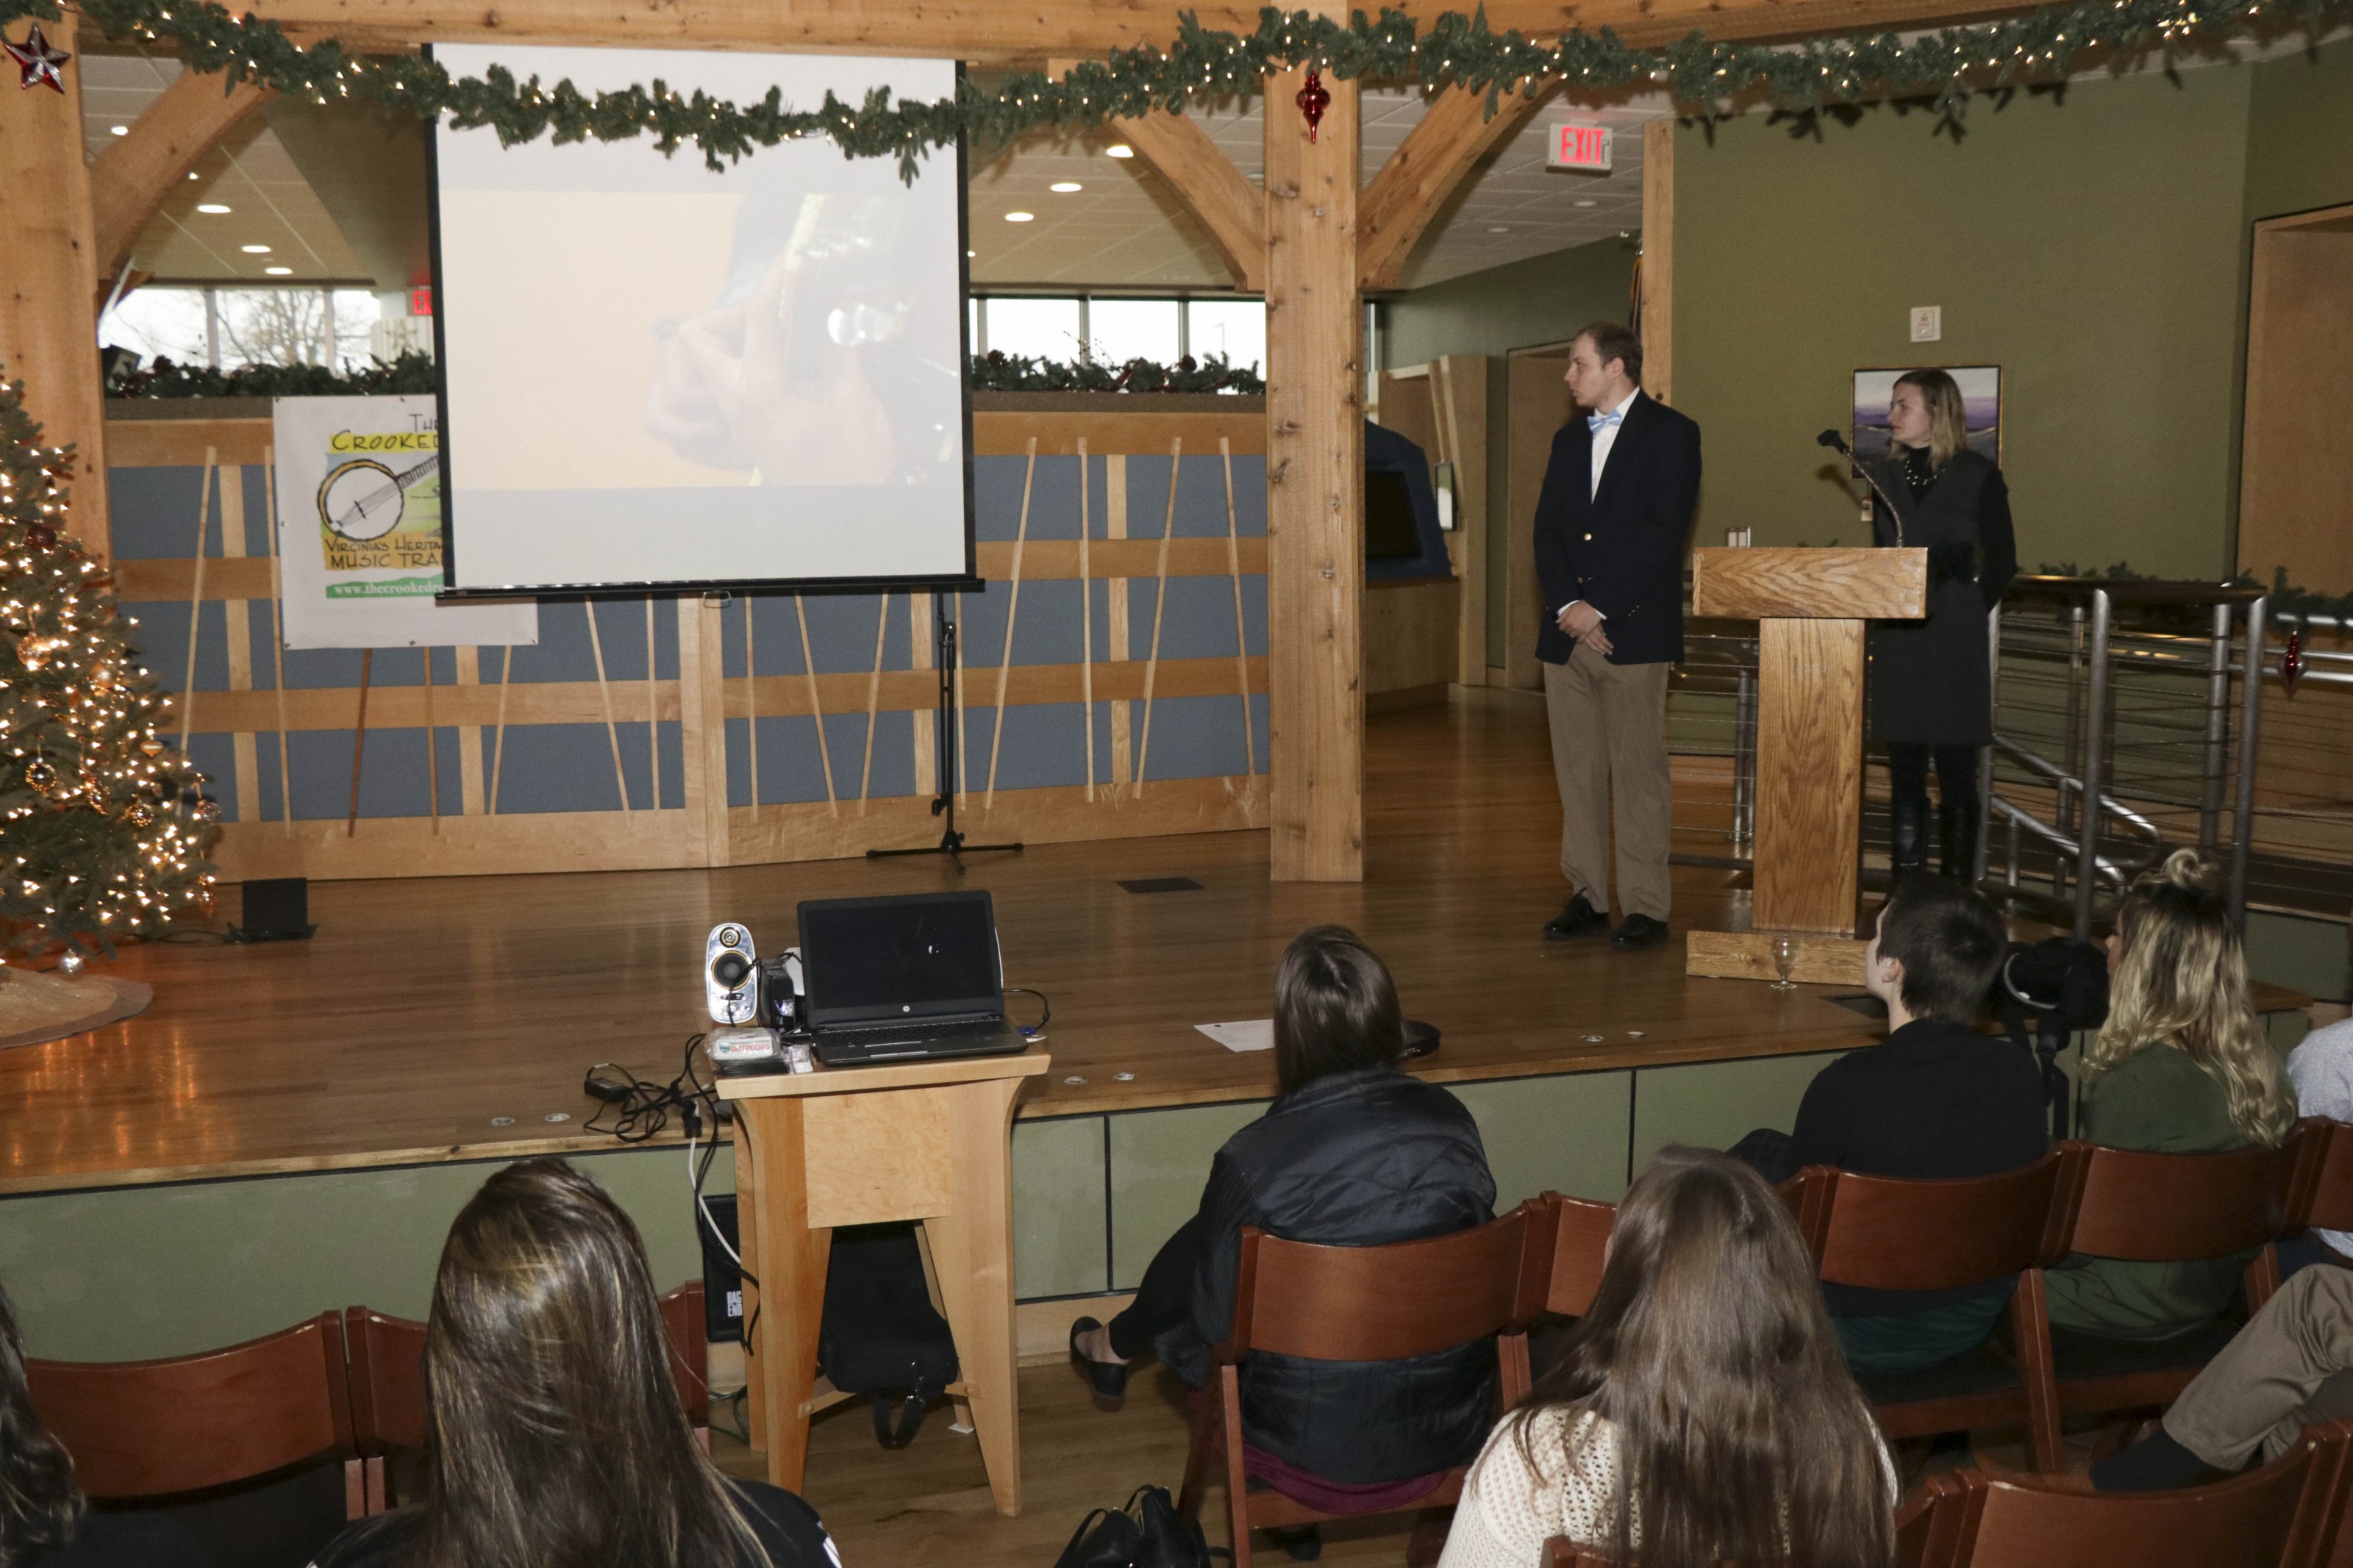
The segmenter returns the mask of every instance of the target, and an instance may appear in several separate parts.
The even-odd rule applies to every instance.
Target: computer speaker
[[[756,1021],[760,984],[759,965],[750,929],[739,922],[724,922],[712,928],[706,943],[704,968],[707,1009],[713,1024],[744,1025]]]

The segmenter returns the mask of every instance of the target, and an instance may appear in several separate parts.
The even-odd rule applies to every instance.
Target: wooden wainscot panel
[[[1091,454],[1167,455],[1172,440],[1182,439],[1184,461],[1218,460],[1221,437],[1233,456],[1264,454],[1268,428],[1261,398],[1233,398],[1231,410],[1169,412],[1151,407],[1152,395],[1096,395],[1091,401],[1110,405],[1098,411],[1063,406],[1078,399],[1052,398],[1050,405],[1035,408],[976,407],[973,416],[973,450],[976,456],[1024,457],[1033,437],[1039,456],[1073,456],[1082,437]]]
[[[1404,582],[1367,584],[1362,603],[1365,693],[1369,706],[1384,710],[1422,701],[1442,701],[1457,670],[1457,622],[1461,584],[1452,577]]]
[[[273,441],[273,422],[268,418],[110,418],[107,426],[107,458],[110,467],[202,467],[208,447],[214,450],[216,463],[223,465],[259,465]]]
[[[1778,934],[1795,935],[1800,946],[1790,979],[1801,984],[1862,987],[1865,984],[1865,942],[1806,933],[1733,932],[1694,930],[1686,935],[1686,973],[1690,975],[1767,981],[1778,979],[1770,943]]]
[[[1694,615],[1739,618],[1915,619],[1926,615],[1926,551],[1866,548],[1704,548],[1694,551]]]

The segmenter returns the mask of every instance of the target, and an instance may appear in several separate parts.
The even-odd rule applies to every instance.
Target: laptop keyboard
[[[948,1038],[995,1034],[1006,1026],[1002,1020],[992,1019],[935,1024],[923,1020],[908,1019],[871,1024],[821,1027],[818,1032],[826,1037],[848,1043],[892,1037],[922,1037],[928,1039]]]

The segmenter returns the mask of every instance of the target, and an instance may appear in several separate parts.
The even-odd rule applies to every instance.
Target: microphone
[[[1905,548],[1903,515],[1895,501],[1852,449],[1837,429],[1829,428],[1821,431],[1816,438],[1819,446],[1836,450],[1849,458],[1852,471],[1863,478],[1887,508],[1896,534],[1895,548]]]

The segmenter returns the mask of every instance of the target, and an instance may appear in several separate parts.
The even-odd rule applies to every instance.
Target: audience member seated
[[[0,1564],[7,1568],[210,1568],[211,1558],[175,1523],[151,1516],[93,1512],[75,1480],[73,1462],[61,1445],[46,1430],[33,1408],[13,1304],[0,1290]]]
[[[2302,1115],[2353,1123],[2353,1017],[2316,1029],[2288,1055],[2286,1066]],[[2297,1268],[2320,1261],[2353,1268],[2353,1233],[2317,1228],[2282,1243],[2279,1249],[2283,1276],[2292,1275]],[[2348,957],[2353,957],[2353,926],[2348,926]]]
[[[2104,1146],[2165,1153],[2218,1153],[2254,1144],[2276,1147],[2293,1129],[2297,1109],[2277,1057],[2249,1003],[2244,957],[2213,860],[2185,848],[2136,881],[2120,905],[2108,943],[2112,976],[2110,1016],[2083,1060],[2082,1137]],[[2046,1272],[2050,1318],[2055,1326],[2121,1339],[2158,1341],[2198,1328],[2228,1308],[2238,1290],[2245,1256],[2160,1264],[2078,1256]]]
[[[722,1476],[689,1428],[668,1368],[669,1342],[638,1230],[598,1185],[561,1161],[539,1158],[493,1174],[455,1220],[441,1257],[428,1317],[424,1369],[432,1440],[423,1502],[351,1526],[322,1552],[314,1568],[505,1568],[532,1563],[607,1563],[636,1568],[839,1568],[839,1559],[815,1511],[789,1491]]]
[[[2306,1425],[2353,1417],[2353,1270],[2322,1268],[2306,1269],[2288,1281],[2193,1381],[2166,1413],[2157,1432],[2092,1467],[2092,1480],[2102,1491],[2150,1490],[2198,1485],[2286,1452]]]
[[[1453,1096],[1398,1069],[1403,1024],[1393,980],[1380,959],[1351,931],[1326,925],[1303,931],[1282,954],[1275,981],[1274,1057],[1281,1092],[1264,1116],[1235,1133],[1215,1155],[1198,1210],[1151,1260],[1132,1306],[1106,1326],[1082,1316],[1071,1331],[1071,1352],[1104,1400],[1124,1394],[1129,1362],[1153,1352],[1187,1384],[1201,1386],[1232,1321],[1241,1230],[1249,1226],[1295,1242],[1355,1247],[1419,1239],[1475,1226],[1491,1219],[1495,1188],[1473,1119]],[[1477,1450],[1494,1412],[1496,1366],[1492,1341],[1408,1361],[1366,1364],[1321,1363],[1256,1352],[1240,1369],[1242,1426],[1255,1474],[1293,1495],[1320,1482],[1367,1489],[1410,1480],[1461,1463]]]
[[[1887,1006],[1890,1033],[1882,1044],[1833,1061],[1816,1077],[1801,1102],[1791,1141],[1791,1170],[1820,1164],[1868,1175],[1918,1179],[1951,1179],[1988,1175],[2026,1165],[2042,1155],[2047,1146],[2046,1102],[2037,1063],[2011,1039],[1979,1034],[1971,1026],[1987,1000],[2008,949],[2000,917],[1979,893],[1942,879],[1908,878],[1883,908],[1865,957],[1866,984]],[[1985,1340],[2003,1313],[2016,1283],[2011,1278],[1976,1288],[1910,1292],[1826,1285],[1823,1292],[1849,1365],[1866,1373],[1912,1370],[1963,1354]]]
[[[1439,1568],[1543,1568],[1546,1539],[1561,1535],[1647,1568],[1715,1568],[1716,1563],[1796,1560],[1818,1568],[1883,1568],[1892,1559],[1896,1476],[1865,1400],[1842,1359],[1795,1222],[1777,1193],[1748,1165],[1714,1152],[1667,1149],[1621,1199],[1597,1296],[1525,1402],[1496,1426],[1466,1482]]]

